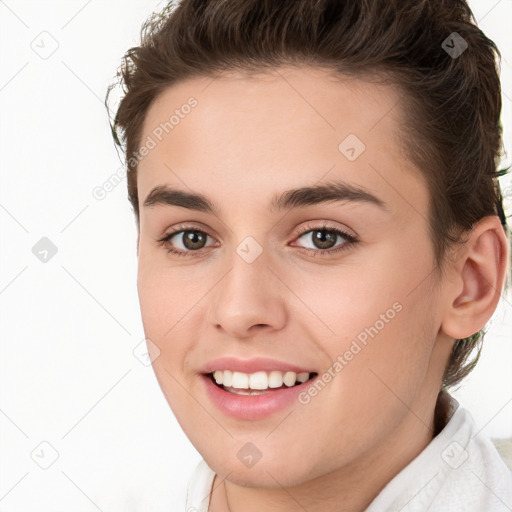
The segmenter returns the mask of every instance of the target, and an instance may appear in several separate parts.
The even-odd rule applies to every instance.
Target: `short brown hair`
[[[139,226],[139,207],[137,193],[137,150],[141,143],[142,126],[149,106],[164,89],[186,79],[209,76],[232,70],[258,72],[284,65],[311,65],[358,77],[378,76],[404,91],[402,110],[406,113],[401,132],[405,154],[421,170],[429,189],[429,228],[435,256],[435,269],[442,273],[447,248],[462,241],[462,235],[484,216],[498,215],[505,231],[509,235],[498,177],[507,171],[497,171],[501,147],[502,129],[500,122],[501,93],[498,69],[500,54],[496,46],[477,26],[470,8],[463,0],[217,0],[183,0],[169,2],[161,13],[155,13],[142,25],[140,45],[129,49],[124,56],[117,75],[118,81],[109,87],[105,100],[106,106],[113,87],[122,84],[124,93],[111,127],[115,143],[125,151],[128,180],[128,195]],[[444,377],[443,388],[455,385],[471,371],[479,358],[484,329],[467,338],[456,341]],[[468,359],[476,346],[478,350],[473,360]]]

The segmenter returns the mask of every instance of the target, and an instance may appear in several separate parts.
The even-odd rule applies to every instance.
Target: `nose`
[[[276,276],[278,272],[273,268],[269,268],[269,260],[263,252],[252,262],[236,253],[230,260],[231,265],[212,291],[209,312],[209,322],[218,330],[223,330],[228,337],[245,338],[253,336],[259,331],[266,329],[270,331],[282,329],[287,320],[286,297],[286,288]]]

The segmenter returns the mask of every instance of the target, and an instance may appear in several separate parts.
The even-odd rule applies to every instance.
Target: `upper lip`
[[[225,356],[210,361],[198,370],[202,373],[207,374],[217,370],[231,370],[250,374],[259,371],[276,371],[302,373],[306,372],[311,373],[316,373],[309,368],[305,368],[288,362],[263,357],[259,357],[248,359],[242,359],[230,356]]]

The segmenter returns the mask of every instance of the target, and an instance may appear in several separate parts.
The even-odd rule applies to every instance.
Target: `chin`
[[[253,467],[243,467],[243,464],[237,460],[232,463],[228,463],[225,458],[219,461],[204,457],[206,462],[222,479],[226,478],[230,482],[238,486],[250,488],[265,488],[269,489],[273,488],[292,487],[300,485],[314,478],[309,467],[299,467],[291,461],[287,460],[284,454],[282,460],[266,461],[262,458]]]

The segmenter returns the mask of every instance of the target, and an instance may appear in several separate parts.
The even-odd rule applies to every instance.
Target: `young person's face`
[[[426,444],[431,434],[432,411],[452,344],[442,330],[443,286],[434,270],[433,249],[428,230],[428,191],[420,173],[401,153],[398,140],[400,95],[391,88],[352,79],[337,82],[321,70],[281,68],[279,72],[248,78],[241,75],[193,79],[165,90],[147,111],[141,142],[149,136],[157,143],[139,164],[138,185],[140,224],[138,286],[144,330],[150,344],[154,370],[166,398],[188,438],[216,472],[241,485],[273,487],[295,485],[372,457],[375,464],[387,464],[386,454],[406,450],[418,441]],[[269,358],[277,361],[275,368],[261,363],[246,373],[294,366],[319,375],[316,379],[285,391],[271,390],[260,396],[241,396],[213,388],[225,408],[210,396],[214,384],[202,373],[212,360],[227,356],[241,360]],[[295,194],[296,207],[271,210],[272,200],[293,189],[331,184],[337,181],[362,189],[381,203],[354,197],[302,205]],[[163,186],[206,197],[219,209],[215,213],[169,204],[144,205],[152,189]],[[162,126],[174,113],[173,128],[162,137]],[[181,231],[165,244],[157,242],[176,228]],[[228,362],[213,368],[220,370],[241,369]],[[181,108],[192,95],[198,104],[191,108]],[[355,242],[328,231],[344,230]],[[182,257],[167,251],[174,247]]]

